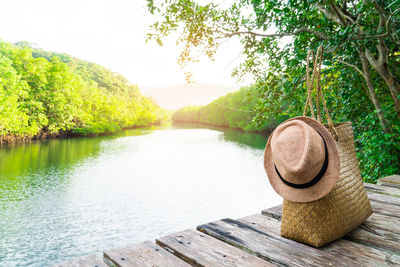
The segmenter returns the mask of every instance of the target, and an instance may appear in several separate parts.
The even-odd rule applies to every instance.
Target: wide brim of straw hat
[[[326,142],[328,154],[328,166],[326,171],[322,178],[313,186],[306,188],[295,188],[285,184],[278,175],[275,169],[273,157],[271,149],[271,139],[273,132],[270,136],[266,145],[264,156],[264,167],[270,183],[276,192],[285,199],[295,202],[309,202],[317,200],[328,194],[334,187],[338,179],[340,172],[340,160],[335,141],[329,131],[320,123],[314,119],[309,117],[302,116],[292,118],[282,123],[286,123],[293,120],[300,120],[306,123],[319,133]]]

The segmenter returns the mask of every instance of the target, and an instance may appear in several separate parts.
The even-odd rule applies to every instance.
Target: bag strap
[[[313,50],[310,50],[307,55],[306,75],[307,79],[307,98],[305,107],[303,112],[303,116],[306,116],[308,108],[310,108],[311,115],[315,120],[315,115],[314,113],[312,99],[312,94],[314,87],[315,80],[317,83],[316,88],[317,94],[316,96],[317,118],[316,118],[318,122],[322,123],[320,106],[320,102],[322,102],[326,117],[328,126],[332,131],[332,135],[337,142],[338,136],[331,117],[328,110],[320,82],[321,82],[321,69],[323,54],[323,46],[319,46],[316,56]],[[310,79],[310,69],[309,64],[310,60],[310,56],[312,56],[313,62],[313,66],[312,75]]]
[[[306,74],[307,94],[307,98],[303,113],[303,116],[306,116],[308,107],[310,108],[311,116],[311,117],[315,119],[315,116],[313,108],[312,99],[311,92],[312,94],[314,79],[314,72],[310,79],[310,70],[309,66],[310,58],[311,55],[313,60],[315,56],[315,54],[313,50],[309,50],[307,56]]]

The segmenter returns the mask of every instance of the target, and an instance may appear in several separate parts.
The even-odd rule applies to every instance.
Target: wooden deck
[[[153,242],[148,241],[117,249],[105,251],[103,259],[93,255],[67,262],[56,266],[144,266],[279,266],[400,266],[400,189],[396,186],[386,186],[384,182],[382,185],[365,184],[374,212],[367,221],[341,239],[318,249],[281,237],[280,230],[281,205],[264,210],[260,213],[237,219],[223,219],[198,226],[196,230],[190,229],[174,234],[158,238]]]

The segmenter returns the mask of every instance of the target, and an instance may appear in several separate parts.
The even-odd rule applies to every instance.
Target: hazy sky
[[[1,0],[0,17],[0,39],[10,42],[14,42],[23,40],[35,43],[40,47],[49,51],[64,52],[83,59],[100,64],[127,77],[129,81],[142,87],[151,86],[171,86],[185,83],[184,72],[177,63],[179,51],[175,45],[175,38],[171,38],[161,47],[154,42],[145,44],[145,37],[148,27],[155,18],[146,11],[146,0],[9,0]],[[212,62],[205,58],[201,62],[191,66],[187,69],[193,74],[193,80],[198,83],[219,84],[229,86],[237,83],[230,75],[231,69],[238,63],[237,58],[242,50],[237,40],[228,40],[217,55],[216,61]]]

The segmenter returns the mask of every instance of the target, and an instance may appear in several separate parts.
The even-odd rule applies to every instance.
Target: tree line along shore
[[[172,121],[175,123],[193,123],[240,130],[248,132],[269,132],[274,129],[277,125],[288,117],[284,115],[269,119],[257,124],[254,120],[256,113],[254,108],[258,100],[255,94],[254,88],[250,86],[251,87],[243,87],[237,91],[229,93],[219,98],[204,106],[186,106],[175,111],[172,116]]]
[[[160,123],[168,117],[167,111],[158,106],[152,99],[142,95],[137,85],[130,84],[126,78],[99,65],[76,58],[66,54],[49,52],[34,47],[25,41],[12,44],[5,42],[0,42],[0,143],[24,142],[29,140],[65,136],[75,136],[94,135],[113,132],[128,127],[137,127]]]

